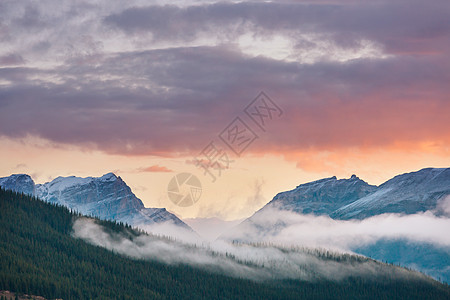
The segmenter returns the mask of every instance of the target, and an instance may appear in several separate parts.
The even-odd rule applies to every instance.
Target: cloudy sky
[[[0,2],[0,168],[0,177],[15,173],[29,173],[40,184],[60,175],[97,176],[112,171],[121,176],[147,206],[167,208],[182,217],[217,217],[231,219],[246,217],[267,202],[277,193],[308,181],[328,176],[349,177],[354,173],[372,184],[379,184],[399,173],[414,171],[426,167],[448,167],[450,160],[450,4],[447,0],[425,1],[292,1],[260,2],[168,1],[5,1]],[[187,171],[198,176],[203,186],[202,198],[193,206],[184,209],[176,206],[167,198],[167,185],[174,174]],[[237,156],[220,136],[238,116],[256,138]],[[260,127],[245,113],[245,109],[263,90],[279,110]],[[202,153],[211,143],[228,156],[228,169],[213,169],[217,181],[193,164],[194,158],[204,161]]]

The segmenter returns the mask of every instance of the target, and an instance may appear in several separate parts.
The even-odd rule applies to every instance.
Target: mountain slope
[[[35,186],[34,182],[30,176],[25,174],[13,174],[12,176],[0,178],[0,186],[5,189],[15,191],[19,193],[24,193],[30,195],[34,195],[35,193]]]
[[[335,176],[330,178],[323,179],[316,181],[300,185],[293,190],[277,194],[265,207],[276,206],[285,210],[289,210],[300,213],[307,214],[312,213],[316,215],[327,215],[339,208],[343,206],[351,203],[367,195],[376,190],[376,187],[368,184],[354,175],[351,178],[338,180]]]
[[[70,212],[66,207],[57,206],[9,191],[0,190],[0,290],[7,290],[43,296],[47,298],[82,299],[96,298],[103,299],[304,299],[448,299],[450,292],[449,287],[414,272],[401,271],[408,276],[392,277],[392,270],[401,270],[397,267],[379,264],[387,272],[378,279],[368,276],[354,277],[339,281],[317,281],[307,282],[297,280],[262,282],[234,278],[183,265],[167,265],[153,261],[133,260],[75,238],[71,235],[73,222],[81,216]],[[130,228],[106,221],[98,221],[111,232],[132,238],[140,235]],[[345,257],[328,258],[330,265]],[[351,263],[358,265],[358,259]]]
[[[114,174],[110,173],[98,178],[89,177],[85,178],[81,178],[73,176],[69,177],[59,177],[50,182],[36,185],[36,196],[45,201],[52,203],[57,203],[76,210],[86,215],[94,215],[104,219],[118,220],[130,214],[133,214],[144,208],[143,203],[133,194],[131,190],[120,177],[116,177]]]
[[[389,180],[381,185],[372,193],[340,208],[330,214],[331,217],[339,219],[347,219],[354,218],[361,219],[384,213],[395,213],[412,214],[435,209],[439,200],[450,194],[450,168],[428,168],[415,172],[399,175]]]
[[[345,220],[362,219],[387,213],[412,214],[430,211],[439,216],[444,214],[437,209],[440,203],[446,196],[450,195],[450,168],[428,168],[415,172],[399,175],[389,180],[378,187],[369,185],[355,176],[349,179],[337,180],[336,177],[328,178],[300,185],[294,190],[280,193],[270,202],[252,216],[221,238],[243,240],[252,239],[256,237],[275,236],[293,224],[283,219],[277,220],[265,219],[264,213],[271,209],[283,211],[291,211],[302,214],[327,215],[337,220]],[[431,244],[414,242],[406,240],[388,239],[361,247],[348,249],[372,258],[412,267],[442,280],[450,283],[450,249]]]
[[[354,252],[382,261],[398,264],[423,272],[441,281],[449,283],[450,281],[450,249],[447,247],[440,247],[434,244],[422,242],[422,243],[412,241],[405,239],[382,239],[372,244],[355,248]]]
[[[275,235],[288,224],[283,220],[279,220],[274,224],[270,228],[261,224],[260,218],[270,209],[292,211],[300,214],[329,215],[337,209],[375,191],[378,187],[370,185],[353,174],[350,179],[342,179],[338,180],[335,176],[303,184],[298,186],[294,189],[289,191],[279,193],[266,205],[236,227],[234,231],[240,231],[245,232],[252,228],[250,231],[255,232],[255,230],[260,234],[266,234]],[[233,230],[225,233],[220,237],[228,240],[230,236],[233,236]],[[238,237],[237,240],[242,240]]]
[[[407,173],[396,176],[377,187],[368,184],[354,175],[348,179],[337,180],[335,176],[300,185],[293,190],[279,193],[265,206],[261,210],[270,207],[275,207],[304,214],[328,215],[336,219],[361,219],[384,213],[398,213],[411,214],[436,209],[439,200],[450,194],[450,168],[427,168],[415,172]]]
[[[169,222],[190,230],[188,226],[177,217],[169,212],[164,208],[145,208],[141,200],[135,196],[128,185],[119,177],[112,173],[109,173],[97,178],[93,177],[82,178],[73,176],[67,177],[59,177],[47,183],[35,185],[30,176],[23,174],[0,178],[0,186],[6,189],[33,195],[45,201],[52,203],[60,204],[86,215],[91,215],[96,216],[102,219],[119,221],[135,226],[141,226],[152,225],[156,223]]]

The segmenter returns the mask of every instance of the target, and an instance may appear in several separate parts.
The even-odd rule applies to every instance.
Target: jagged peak
[[[331,176],[333,177],[325,178],[313,181],[298,185],[296,188],[302,187],[305,186],[317,184],[322,183],[329,181],[336,181],[337,179],[337,177],[335,176]]]
[[[348,181],[353,181],[351,182],[358,181],[364,181],[359,178],[359,177],[354,174],[349,178],[347,179],[337,179],[337,177],[335,176],[330,177],[321,179],[306,183],[298,185],[296,188],[296,189],[304,187],[307,187],[319,184],[326,184],[328,183],[333,184],[338,182],[340,183],[344,183]]]
[[[109,182],[117,180],[117,179],[121,177],[117,177],[114,173],[110,172],[111,173],[107,173],[100,177],[88,177],[66,176],[68,177],[59,176],[51,181],[44,184],[45,185],[49,185],[53,186],[57,184],[64,184],[60,187],[67,187],[72,185],[83,184],[87,184],[93,181],[97,181],[98,180],[104,182]]]
[[[118,178],[114,173],[110,172],[106,174],[105,174],[99,178],[102,181],[114,181],[118,179]]]

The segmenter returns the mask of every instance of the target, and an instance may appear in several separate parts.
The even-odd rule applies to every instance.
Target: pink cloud
[[[154,165],[153,165],[145,168],[141,168],[137,171],[142,172],[172,172],[174,171],[164,166]]]

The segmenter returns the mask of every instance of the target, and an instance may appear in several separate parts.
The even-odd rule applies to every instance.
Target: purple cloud
[[[448,132],[450,65],[448,58],[450,28],[448,3],[440,1],[431,3],[398,1],[392,2],[329,4],[267,3],[218,3],[183,7],[171,6],[134,7],[115,5],[102,10],[107,6],[72,4],[68,10],[55,10],[55,14],[47,14],[45,8],[52,5],[51,1],[35,6],[23,7],[13,1],[1,3],[0,39],[12,49],[0,54],[0,135],[16,138],[31,134],[57,142],[98,149],[111,153],[170,155],[175,152],[196,153],[211,141],[262,90],[268,93],[286,113],[249,151],[286,151],[314,147],[337,147],[392,144],[399,141],[414,142],[429,140],[446,144],[450,141]],[[331,48],[321,58],[309,63],[252,55],[241,49],[235,39],[248,32],[260,37],[278,35],[288,36],[297,52],[314,50],[316,46],[311,44],[327,41]],[[334,52],[334,47],[357,51],[364,40],[379,44],[385,57],[362,57],[341,61],[325,58]],[[201,45],[200,40],[207,37],[213,45]],[[301,38],[304,34],[315,36],[310,42]],[[27,34],[29,26],[39,28]]]

